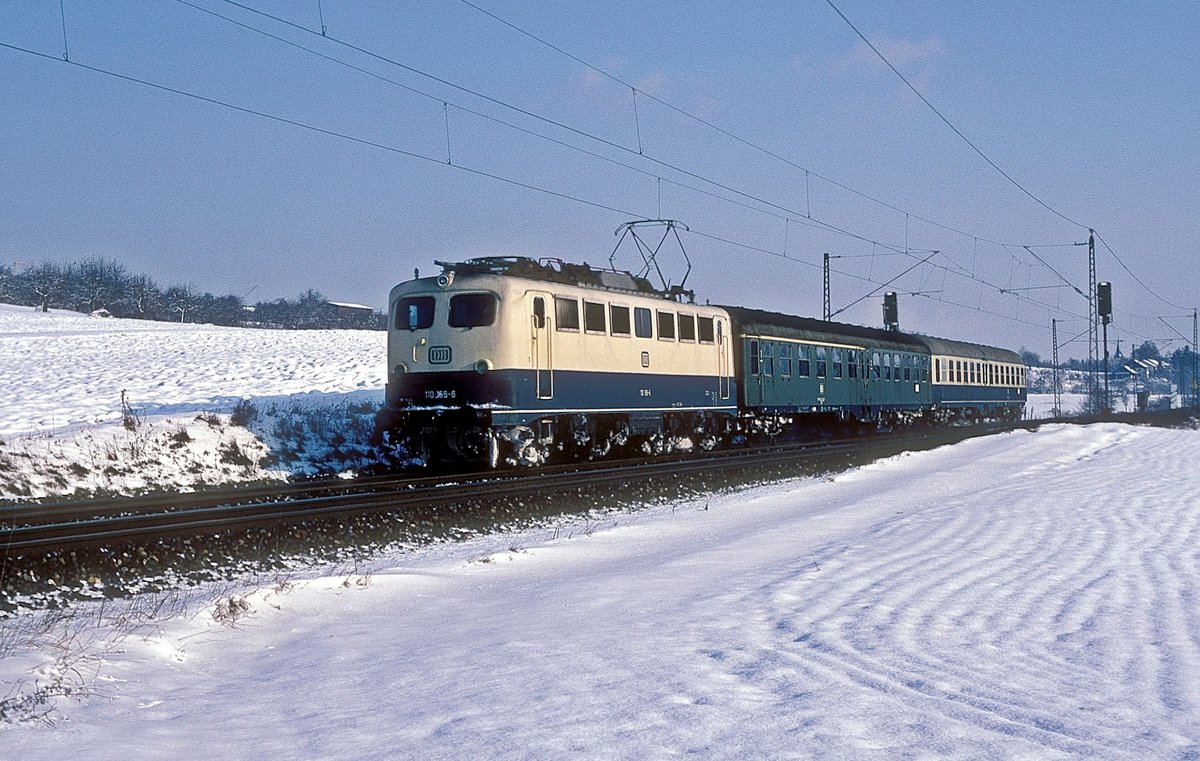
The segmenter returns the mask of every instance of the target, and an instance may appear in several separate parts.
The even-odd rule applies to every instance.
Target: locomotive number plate
[[[452,354],[450,346],[431,346],[428,352],[428,356],[430,364],[447,364],[451,362]]]

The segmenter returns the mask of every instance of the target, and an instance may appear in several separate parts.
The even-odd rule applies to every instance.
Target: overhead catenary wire
[[[1041,206],[1065,221],[1085,229],[1090,229],[1090,227],[1067,216],[1030,191],[996,163],[956,126],[916,88],[850,20],[831,0],[825,0],[828,4],[855,33],[920,100],[944,123],[974,151],[1014,186]]]
[[[216,99],[187,92],[176,88],[121,74],[117,72],[100,69],[98,68],[80,64],[64,59],[68,63],[74,65],[78,65],[82,68],[106,74],[163,90],[191,97],[211,103],[224,106],[247,113],[308,129],[311,129],[325,134],[350,140],[366,145],[384,149],[396,153],[414,158],[419,158],[428,161],[433,161],[437,163],[444,163],[444,159],[439,159],[414,152],[406,150],[369,140],[365,140],[354,136],[318,127],[295,120],[241,106]],[[597,202],[581,197],[559,192],[530,183],[521,182],[499,175],[481,171],[468,167],[455,167],[455,168],[516,186],[581,203],[604,210],[622,214],[629,217],[644,218],[644,216],[630,211],[619,209],[611,205]],[[868,242],[887,248],[891,253],[898,254],[906,253],[898,246],[877,241],[865,236],[860,235],[817,220],[810,219],[807,214],[802,214],[784,207],[775,205],[787,213],[781,217],[787,220],[796,221],[803,224],[811,224],[822,229],[847,235],[861,241]],[[684,183],[680,183],[671,179],[667,179],[628,164],[621,162],[614,162],[620,165],[639,171],[648,176],[655,177],[660,184],[663,179],[676,185],[697,192],[704,193],[720,200],[745,206],[745,208],[768,214],[775,216],[782,216],[774,212],[763,209],[712,193],[703,189],[694,187]],[[584,152],[607,161],[615,161],[612,159],[598,154],[592,153],[569,144],[558,141],[551,137],[527,130],[516,125],[510,125],[517,129],[521,129],[529,134],[538,136],[543,139],[553,140],[561,144],[566,145],[577,150],[584,150]],[[1013,319],[1011,315],[1001,314],[962,304],[946,299],[934,299],[960,308],[971,309],[998,316],[1008,319]],[[32,51],[9,45],[3,46],[18,51],[37,55],[54,60],[52,57]],[[744,245],[725,239],[728,242],[738,245],[742,245],[743,248],[750,248],[774,255],[777,253],[768,250]],[[343,62],[330,58],[330,60],[336,61],[342,65],[346,65],[374,76],[378,75]],[[809,266],[814,266],[809,263],[789,256],[783,257]],[[872,280],[863,278],[849,273],[840,273],[849,277],[855,277],[859,279],[863,279],[867,282],[877,282]],[[950,272],[954,272],[951,270],[946,270],[944,266],[929,262],[930,266]],[[186,5],[211,13],[212,12],[189,3],[179,0]],[[708,178],[698,175],[693,175],[702,181],[708,183],[713,183]],[[741,192],[727,186],[721,186],[729,192],[739,194]],[[443,111],[448,113],[448,105],[446,100],[439,100],[443,105]],[[275,38],[294,46],[306,49],[282,38],[275,37]],[[1034,300],[1029,300],[1029,302],[1044,307],[1050,306]],[[990,288],[995,288],[995,286],[982,280],[978,280],[981,284],[986,285]],[[920,219],[923,221],[929,221],[918,215],[912,215],[914,219]],[[447,134],[447,158],[449,155],[449,134]],[[494,118],[478,112],[472,112],[488,118]],[[668,164],[663,164],[669,168],[676,169],[676,168]],[[406,87],[404,84],[392,82],[402,87]],[[319,52],[314,54],[329,58]],[[238,3],[231,3],[240,7],[245,7]],[[755,199],[767,203],[771,203],[762,199]],[[945,227],[936,223],[930,223],[940,227]],[[1027,321],[1017,319],[1016,322],[1025,322]],[[806,207],[809,203],[806,197]],[[791,215],[798,217],[794,220]],[[264,32],[268,36],[275,36]],[[1003,246],[1008,244],[996,244]],[[982,239],[988,242],[995,242]],[[624,151],[629,149],[622,148]],[[455,108],[461,108],[456,105]],[[677,171],[685,171],[681,169]],[[411,90],[414,88],[407,88]],[[928,259],[932,257],[925,257]]]
[[[903,252],[907,247],[880,241],[854,232],[844,227],[810,217],[811,209],[805,214],[675,165],[598,136],[586,131],[543,116],[420,70],[397,61],[389,57],[333,37],[326,37],[333,42],[414,73],[509,109],[521,114],[601,143],[605,145],[646,159],[665,168],[709,184],[722,190],[748,199],[776,210],[763,209],[646,172],[639,169],[542,134],[521,128],[477,111],[456,105],[456,107],[477,115],[508,125],[527,133],[614,163],[677,185],[752,210],[804,224],[810,224],[821,229],[873,244],[895,252]],[[256,31],[332,62],[348,66],[354,70],[365,71],[360,68],[276,36],[197,5],[187,0],[176,0],[183,4],[224,19],[249,30]],[[221,0],[228,4],[273,20],[308,34],[315,34],[312,30],[279,17],[232,0]],[[942,228],[965,234],[892,206],[897,211],[905,214],[907,235],[907,223],[910,217],[921,220]],[[966,274],[964,268],[956,268],[959,274],[979,282],[998,292],[1004,290],[996,285]],[[423,95],[436,101],[438,97],[424,92],[410,86],[401,84],[404,89]],[[1032,304],[1049,309],[1056,309],[1053,305],[1029,299]],[[1013,244],[1002,244],[975,235],[975,239],[1006,247]],[[637,94],[650,97],[632,85],[622,82]],[[364,72],[389,83],[394,81],[371,72]],[[934,268],[943,266],[933,263]],[[823,179],[829,179],[817,174]]]
[[[314,125],[294,119],[243,106],[160,83],[76,61],[65,61],[41,52],[6,43],[0,42],[0,47],[41,59],[65,64],[79,69],[209,104],[230,109],[234,111],[351,142],[453,169],[550,196],[618,214],[628,218],[649,219],[644,215],[608,204],[557,191],[460,164],[448,164],[442,159]],[[818,266],[809,262],[780,254],[771,250],[742,243],[692,229],[690,233],[747,249],[782,258],[808,266]],[[1011,316],[971,307],[946,300],[938,300],[952,305],[1014,320]],[[877,284],[878,282],[847,273],[843,274]]]

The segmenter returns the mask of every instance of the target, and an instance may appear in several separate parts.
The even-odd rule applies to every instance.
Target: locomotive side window
[[[579,302],[574,299],[555,297],[555,315],[557,323],[556,328],[561,331],[578,331],[580,327]]]
[[[601,303],[588,302],[584,300],[584,328],[587,333],[606,333],[605,305]]]
[[[799,377],[810,378],[811,370],[811,347],[802,345],[797,347],[797,372]]]
[[[675,314],[672,312],[657,311],[658,335],[660,340],[675,340]]]
[[[431,327],[434,321],[435,298],[427,296],[406,297],[397,302],[395,317],[395,328],[412,330],[423,329]]]
[[[696,336],[695,317],[692,315],[679,314],[678,317],[678,324],[679,340],[687,342],[695,342]]]
[[[712,317],[697,317],[697,324],[699,339],[700,343],[714,343],[714,321]]]
[[[448,322],[451,327],[476,327],[492,325],[495,320],[497,301],[497,297],[489,293],[472,293],[470,294],[459,294],[451,297]]]
[[[629,336],[631,332],[630,311],[628,307],[614,305],[610,307],[610,325],[612,334],[616,336]]]
[[[541,297],[535,297],[533,300],[533,306],[534,328],[541,329],[545,327],[545,300]]]
[[[635,307],[634,311],[635,331],[635,335],[640,338],[653,338],[652,314],[650,309],[646,308]]]

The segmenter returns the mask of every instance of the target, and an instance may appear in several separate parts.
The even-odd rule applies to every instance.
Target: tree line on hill
[[[182,284],[161,288],[147,275],[130,273],[123,264],[100,257],[63,264],[47,262],[19,270],[0,263],[0,302],[35,307],[41,310],[60,309],[130,318],[234,326],[297,329],[385,329],[387,319],[382,313],[359,309],[348,309],[328,302],[320,292],[310,289],[293,300],[283,299],[246,305],[240,297],[230,295],[218,296]]]

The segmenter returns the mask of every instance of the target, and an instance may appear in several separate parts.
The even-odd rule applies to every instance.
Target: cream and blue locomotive
[[[682,301],[682,292],[656,291],[646,279],[626,273],[552,261],[538,262],[522,257],[494,257],[444,264],[441,274],[401,283],[390,291],[388,353],[390,371],[380,428],[422,459],[533,465],[559,455],[570,458],[598,457],[632,444],[648,452],[694,447],[711,448],[727,433],[737,409],[730,321],[725,310]]]

